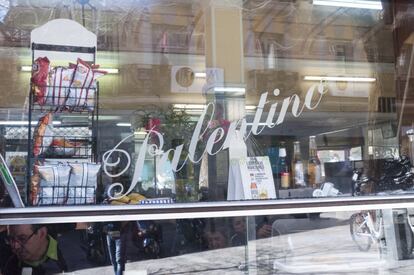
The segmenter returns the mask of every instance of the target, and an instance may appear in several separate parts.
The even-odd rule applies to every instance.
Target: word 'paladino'
[[[167,150],[163,149],[164,143],[164,139],[162,134],[153,129],[148,131],[139,152],[134,171],[132,182],[127,192],[124,192],[124,186],[119,182],[111,184],[108,190],[108,197],[115,199],[120,198],[131,192],[139,181],[143,170],[145,157],[147,153],[153,156],[161,156],[160,166],[163,166],[168,159],[170,154],[173,154],[171,165],[174,172],[180,171],[188,161],[195,163],[201,162],[203,153],[214,155],[223,150],[231,147],[233,139],[237,131],[246,139],[252,134],[257,135],[261,133],[266,127],[272,128],[283,123],[289,107],[291,105],[291,112],[294,117],[299,117],[305,108],[311,110],[317,108],[323,96],[327,91],[322,83],[312,86],[308,89],[302,106],[298,95],[294,94],[284,99],[275,121],[275,118],[278,102],[274,103],[270,106],[264,126],[260,127],[264,107],[269,101],[267,102],[268,92],[261,94],[254,118],[248,129],[247,123],[245,118],[231,122],[227,132],[220,126],[206,136],[206,132],[214,114],[215,104],[210,102],[203,111],[199,118],[195,128],[188,148],[188,152],[184,160],[181,156],[184,148],[184,143],[178,146]],[[110,177],[118,177],[125,173],[129,168],[131,164],[131,158],[128,152],[122,149],[117,149],[121,144],[134,135],[132,134],[122,140],[112,149],[104,153],[103,158],[103,164],[104,172]],[[118,173],[113,174],[108,171],[108,167],[117,167],[121,161],[119,156],[115,162],[109,162],[111,155],[116,152],[126,157],[127,163],[124,169]],[[202,153],[198,159],[196,156],[196,149],[201,136],[207,139],[206,145]],[[211,108],[211,115],[209,121],[205,122],[207,113]],[[117,186],[120,191],[113,196],[111,191]],[[224,140],[220,148],[215,148],[214,144]],[[280,92],[278,88],[273,91],[274,96],[278,96]],[[154,140],[158,141],[151,144],[149,142]]]

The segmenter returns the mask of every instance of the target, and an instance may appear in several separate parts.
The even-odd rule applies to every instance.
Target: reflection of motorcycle
[[[133,235],[134,243],[139,250],[141,256],[142,254],[142,258],[150,259],[153,258],[159,258],[161,255],[162,231],[161,226],[157,224],[153,221],[137,221],[137,226],[136,231]]]
[[[182,220],[177,220],[176,225],[176,235],[173,244],[172,251],[173,255],[180,255],[197,251],[203,250],[206,246],[205,241],[203,237],[204,230],[206,226],[205,220],[201,219],[184,219]]]
[[[356,195],[361,195],[369,193],[378,192],[385,192],[399,190],[407,190],[413,188],[414,180],[414,175],[411,171],[411,164],[409,158],[403,156],[398,159],[386,159],[382,166],[382,175],[378,178],[370,178],[364,175],[362,169],[355,170],[352,178],[354,186],[354,191]]]
[[[107,252],[107,246],[105,238],[105,235],[103,231],[103,223],[96,223],[89,226],[86,231],[87,251],[87,259],[92,262],[99,265],[105,265],[109,263],[109,258]]]
[[[388,159],[384,162],[383,167],[383,174],[377,182],[377,192],[381,192],[400,189],[405,190],[413,187],[414,174],[411,171],[411,165],[410,161],[408,157],[403,156],[398,159]]]

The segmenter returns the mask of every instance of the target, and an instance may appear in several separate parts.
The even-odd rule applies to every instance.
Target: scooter
[[[136,231],[133,235],[134,243],[138,249],[141,257],[147,259],[153,259],[161,257],[162,230],[161,226],[157,224],[153,221],[136,221],[137,228],[136,226]]]
[[[414,187],[414,174],[411,170],[411,165],[410,161],[407,157],[403,156],[397,159],[387,159],[383,164],[382,171],[383,171],[382,175],[378,179],[370,178],[363,174],[363,169],[355,169],[353,173],[352,180],[353,186],[353,195],[363,195],[375,192],[375,193],[384,192],[390,192],[398,190],[412,190]]]
[[[105,265],[109,263],[109,256],[107,250],[107,246],[102,223],[94,223],[89,226],[86,230],[86,238],[87,248],[86,246],[87,259],[92,262],[99,265]]]

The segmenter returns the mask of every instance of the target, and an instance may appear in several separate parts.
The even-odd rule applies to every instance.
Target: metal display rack
[[[58,90],[58,93],[52,95],[46,94],[40,105],[33,92],[34,85],[31,81],[28,114],[28,130],[27,134],[28,146],[26,189],[27,201],[32,204],[30,196],[33,187],[31,181],[35,170],[35,165],[50,163],[60,163],[64,162],[71,163],[96,162],[98,160],[97,151],[99,91],[99,85],[87,89],[88,93],[82,95],[83,91],[76,87],[46,86],[40,88]],[[91,190],[91,186],[77,186],[72,188],[75,192],[70,192],[69,187],[57,184],[52,186],[42,187],[39,182],[38,191],[38,201],[36,205],[87,204],[95,203],[97,183]],[[96,56],[96,47],[86,47],[32,43],[31,47],[32,53],[32,64],[35,64],[35,58],[43,55],[47,57],[49,52],[61,52],[71,54],[90,55],[89,63],[95,64]],[[54,140],[46,148],[42,148],[43,144],[38,144],[41,154],[34,154],[36,121],[48,113],[52,113],[53,118],[59,122],[52,124],[53,130],[50,136],[44,134],[43,139]],[[70,93],[59,93],[61,89],[70,89]],[[72,62],[77,60],[66,60]]]

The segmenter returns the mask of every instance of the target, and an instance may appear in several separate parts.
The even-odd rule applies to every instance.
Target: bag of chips
[[[90,64],[90,67],[95,70],[99,69],[100,65],[98,64]],[[67,66],[71,69],[76,69],[77,64],[69,62],[69,66]],[[87,64],[89,64],[88,62]]]
[[[40,177],[37,169],[36,167],[38,166],[35,166],[33,175],[31,176],[31,180],[30,197],[30,201],[32,205],[37,205],[38,203],[39,195],[38,197],[40,182]]]
[[[33,152],[34,156],[37,156],[45,152],[48,148],[52,142],[53,138],[52,113],[49,113],[44,116],[40,118],[37,126],[34,133],[34,143]]]
[[[105,71],[101,71],[94,69],[97,65],[91,65],[84,61],[78,58],[71,85],[68,98],[66,102],[66,106],[70,109],[75,110],[79,110],[86,109],[93,110],[95,102],[94,103],[96,84],[96,80],[107,73]]]
[[[71,175],[69,184],[68,199],[67,204],[93,204],[95,203],[98,174],[101,167],[101,164],[87,163],[69,163],[69,165],[72,169],[71,170]]]
[[[67,68],[61,67],[56,67],[51,70],[49,80],[49,85],[46,92],[46,105],[59,107],[61,108],[65,107],[65,106],[69,91],[69,87],[72,81],[72,78],[74,73],[74,69]]]
[[[66,204],[67,200],[68,192],[68,186],[70,177],[71,167],[68,165],[46,165],[44,166],[37,166],[38,173],[40,178],[39,190],[38,194],[38,205],[59,205]]]
[[[64,138],[53,138],[53,139],[46,153],[47,155],[58,156],[74,156],[79,155],[79,153],[80,149],[84,146],[84,142],[75,141],[71,141]]]
[[[31,75],[32,90],[34,97],[34,102],[36,102],[40,105],[44,105],[45,103],[45,97],[48,81],[48,76],[50,68],[50,62],[48,58],[46,57],[40,57],[35,60],[33,65],[32,66],[32,77]]]

